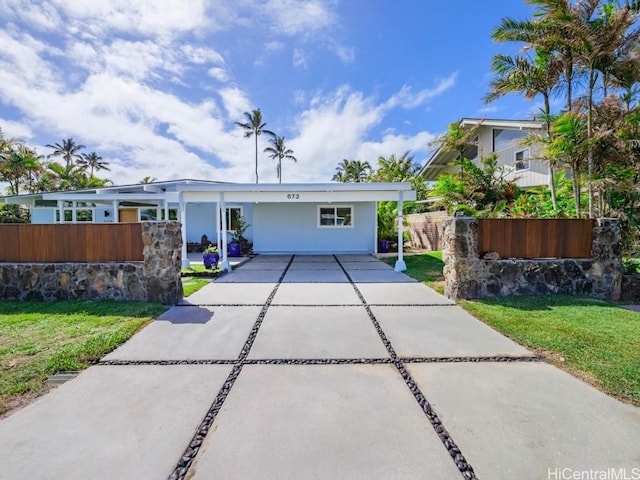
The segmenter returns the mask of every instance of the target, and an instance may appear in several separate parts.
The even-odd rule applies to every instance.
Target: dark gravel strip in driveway
[[[235,382],[242,370],[245,361],[249,353],[254,342],[260,327],[275,295],[286,274],[294,260],[295,256],[293,254],[275,286],[264,304],[252,329],[237,359],[235,360],[233,368],[197,430],[188,446],[181,457],[172,473],[169,477],[169,480],[183,480],[187,475],[190,467],[200,448],[202,443]]]
[[[336,256],[334,255],[335,260],[339,264],[359,298],[388,352],[393,362],[403,379],[439,437],[451,457],[464,478],[469,480],[477,478],[473,468],[468,462],[434,410],[414,380],[404,366],[403,360],[398,357],[391,343],[384,332],[366,300],[350,275]]]

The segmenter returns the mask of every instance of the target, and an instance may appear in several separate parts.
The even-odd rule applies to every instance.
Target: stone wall
[[[480,298],[488,296],[560,294],[581,295],[617,300],[620,295],[621,284],[620,227],[618,221],[611,219],[598,219],[592,233],[592,258],[580,259],[480,259],[478,236],[479,224],[477,219],[466,217],[449,217],[444,222],[444,247],[443,252],[445,284],[445,295],[452,299],[462,298],[467,299]]]
[[[50,301],[72,299],[95,300],[111,299],[120,300],[161,302],[165,304],[174,304],[182,298],[183,293],[180,275],[181,265],[181,237],[180,224],[176,222],[144,222],[142,228],[144,262],[74,263],[0,263],[0,298],[10,299]]]
[[[447,211],[436,211],[434,212],[427,212],[415,214],[409,214],[405,216],[406,221],[408,225],[404,228],[411,234],[411,247],[434,251],[443,249],[443,222],[447,215]]]

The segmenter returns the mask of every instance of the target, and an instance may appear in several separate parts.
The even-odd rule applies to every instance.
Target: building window
[[[158,219],[158,210],[155,208],[141,208],[139,211],[139,218],[141,222],[153,221],[157,221]]]
[[[505,129],[493,129],[493,152],[499,152],[518,144],[519,141],[527,136],[528,132],[523,130]]]
[[[318,206],[318,228],[336,228],[353,227],[353,206]]]
[[[68,222],[72,223],[79,222],[93,222],[95,215],[95,208],[87,208],[83,206],[82,207],[68,208],[63,208],[63,218],[62,222]],[[56,208],[56,222],[61,222],[60,217],[60,210]]]
[[[177,221],[178,219],[178,209],[176,208],[170,208],[169,211],[169,221]],[[161,211],[161,219],[165,221],[165,214],[164,207]]]
[[[242,215],[242,207],[227,207],[226,210],[226,217],[227,231],[232,231],[232,232],[236,230],[239,223],[239,219]]]
[[[517,171],[528,170],[530,166],[529,161],[530,157],[530,153],[529,149],[526,149],[515,152],[515,170]]]

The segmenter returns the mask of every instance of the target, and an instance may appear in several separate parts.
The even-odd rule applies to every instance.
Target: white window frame
[[[322,229],[334,229],[336,228],[341,229],[354,228],[355,222],[355,210],[353,205],[338,205],[331,204],[327,205],[317,205],[317,228]],[[337,219],[337,209],[342,208],[349,208],[351,212],[351,223],[348,225],[340,225],[336,223],[333,225],[321,225],[321,210],[324,208],[329,208],[334,210],[334,219]]]
[[[231,215],[230,210],[239,210],[240,212],[240,216],[243,217],[244,215],[244,207],[242,206],[228,206],[227,204],[226,209],[226,216],[227,228],[227,232],[231,233],[235,233],[236,231],[235,229],[231,229]],[[220,222],[222,222],[222,219],[220,219]]]
[[[531,164],[531,153],[530,148],[523,148],[525,149],[516,150],[514,153],[514,171],[517,172],[521,172],[530,170]],[[525,153],[523,152],[527,152],[528,156],[520,162],[525,162],[525,160],[527,164],[526,168],[518,168],[518,162],[517,157],[518,153]]]
[[[56,208],[55,219],[57,223],[96,223],[96,206],[78,206],[76,202],[69,202],[65,201],[65,205],[62,209],[62,216],[60,210],[61,209]],[[77,221],[77,211],[91,211],[91,221]],[[65,220],[65,212],[71,212],[71,220]],[[87,202],[81,202],[84,203],[89,203]]]

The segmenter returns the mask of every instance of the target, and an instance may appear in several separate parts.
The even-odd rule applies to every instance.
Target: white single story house
[[[298,254],[377,253],[377,201],[399,201],[398,220],[402,225],[402,203],[417,198],[409,183],[315,183],[293,184],[242,184],[197,180],[176,180],[170,181],[70,191],[30,194],[1,198],[6,203],[30,206],[32,223],[119,222],[135,222],[172,220],[181,221],[183,242],[182,251],[183,264],[188,267],[187,242],[199,243],[203,235],[219,246],[223,268],[230,269],[227,254],[228,234],[232,232],[240,215],[250,225],[244,235],[253,245],[254,252],[261,254],[293,253]],[[401,248],[395,270],[401,271],[405,269]]]

